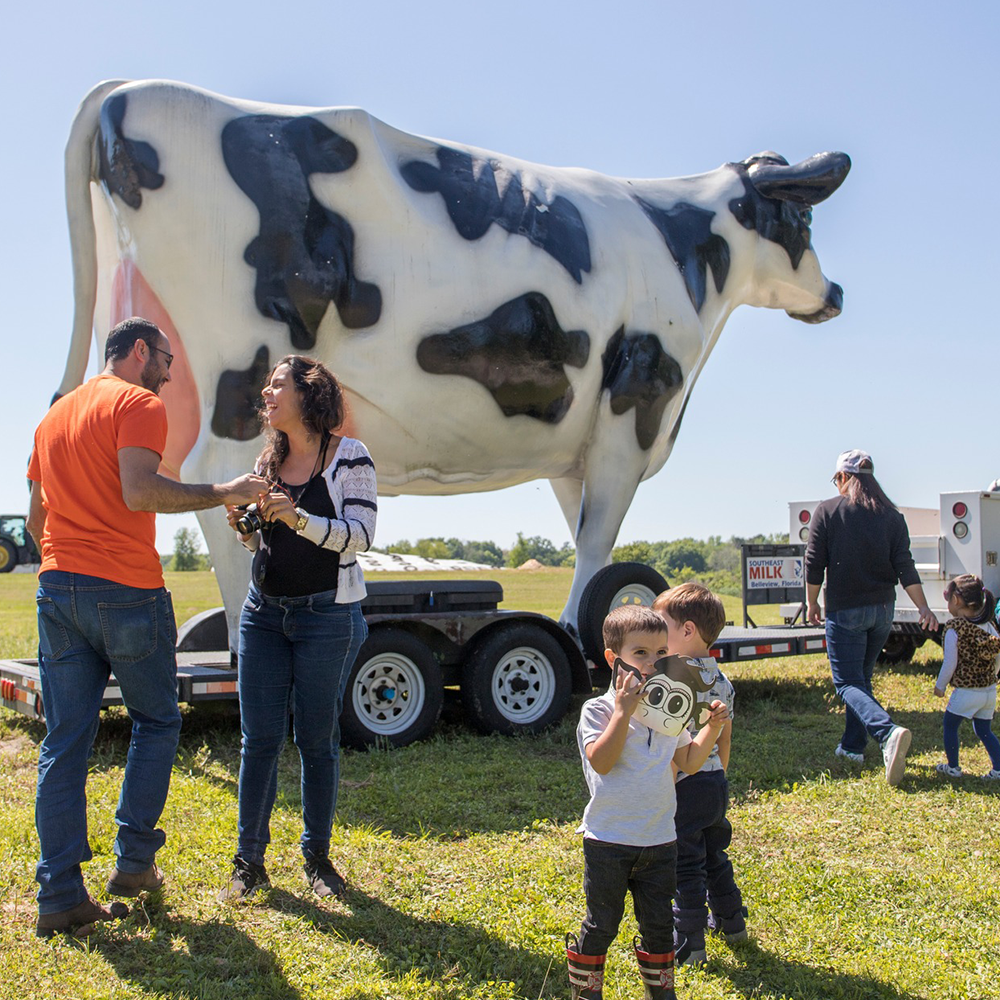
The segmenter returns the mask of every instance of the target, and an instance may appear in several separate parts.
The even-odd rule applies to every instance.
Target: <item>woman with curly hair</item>
[[[239,795],[238,844],[231,877],[219,899],[237,901],[271,885],[263,861],[270,838],[269,821],[276,795],[278,761],[287,736],[289,710],[293,710],[293,736],[300,755],[304,869],[310,886],[319,896],[342,895],[347,887],[328,856],[339,781],[339,720],[347,678],[368,630],[359,605],[367,590],[354,554],[372,545],[377,511],[375,468],[363,443],[337,434],[344,417],[343,391],[337,377],[317,360],[292,354],[279,360],[262,389],[265,444],[255,468],[272,486],[251,509],[229,508],[228,520],[244,545],[254,552],[250,588],[241,613],[238,662],[242,737]]]

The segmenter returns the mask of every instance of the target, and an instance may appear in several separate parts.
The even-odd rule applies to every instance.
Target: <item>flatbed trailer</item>
[[[429,735],[438,721],[447,690],[460,696],[466,716],[481,731],[509,734],[537,732],[563,717],[574,693],[587,693],[607,683],[608,672],[600,657],[587,659],[577,638],[552,619],[536,613],[498,609],[504,593],[496,581],[369,582],[369,593],[362,606],[370,632],[347,682],[341,724],[344,745],[360,748],[383,743],[400,746]],[[238,667],[230,650],[224,608],[203,612],[182,625],[177,635],[177,697],[181,703],[237,702]],[[754,628],[726,627],[710,652],[721,663],[824,652],[823,629],[786,625]],[[44,719],[44,698],[36,659],[0,660],[0,703],[38,720]],[[619,604],[651,597],[656,583],[650,588],[621,588],[610,597]],[[121,693],[112,674],[101,706],[121,705]],[[612,578],[622,577],[619,563]]]

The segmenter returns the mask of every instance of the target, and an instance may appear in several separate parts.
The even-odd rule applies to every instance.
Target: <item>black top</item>
[[[340,554],[330,549],[324,548],[301,536],[282,521],[265,522],[260,531],[261,541],[253,560],[252,577],[261,593],[271,596],[297,597],[337,589]],[[309,513],[332,519],[339,518],[322,473],[317,473],[305,484],[290,486],[279,479],[278,483],[289,492],[295,504]]]
[[[828,612],[894,601],[897,580],[905,587],[921,582],[910,551],[909,533],[903,516],[893,507],[876,513],[838,496],[822,502],[814,511],[805,558],[807,584],[821,584],[826,574],[825,608]]]

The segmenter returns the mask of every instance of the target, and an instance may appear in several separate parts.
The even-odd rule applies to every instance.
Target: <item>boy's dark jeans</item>
[[[677,783],[677,809],[675,819],[677,834],[677,881],[676,904],[678,910],[700,910],[703,914],[706,897],[712,910],[726,916],[740,907],[741,901],[732,866],[727,853],[732,837],[732,828],[726,816],[728,801],[728,783],[724,770],[698,772]]]
[[[624,913],[626,890],[632,892],[634,910],[645,951],[657,953],[673,952],[673,899],[676,887],[677,846],[675,842],[648,847],[637,847],[610,843],[584,838],[584,888],[588,907],[579,938],[580,954],[604,955],[616,936]]]

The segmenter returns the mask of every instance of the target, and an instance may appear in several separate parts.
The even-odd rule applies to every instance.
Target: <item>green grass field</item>
[[[345,754],[333,855],[354,889],[347,901],[327,903],[307,895],[298,856],[299,808],[297,756],[291,743],[282,760],[268,865],[274,887],[266,899],[242,907],[216,903],[235,843],[238,721],[208,707],[184,710],[184,728],[163,823],[169,839],[158,859],[170,880],[165,892],[144,899],[125,922],[101,928],[88,943],[34,939],[34,771],[42,726],[0,709],[0,998],[181,998],[185,1000],[495,998],[568,998],[561,938],[583,917],[582,854],[575,828],[587,798],[573,734],[580,699],[562,724],[537,738],[478,737],[450,715],[432,740],[402,749]],[[915,737],[905,780],[897,790],[886,787],[876,748],[861,769],[832,756],[843,722],[823,657],[799,657],[732,665],[738,706],[731,771],[734,862],[750,911],[751,942],[735,949],[711,940],[707,968],[678,973],[680,997],[775,1000],[962,1000],[1000,997],[999,790],[974,777],[944,781],[933,770],[941,757],[941,703],[930,693],[939,650],[928,642],[909,666],[878,672],[877,693]],[[108,711],[95,746],[88,789],[93,860],[85,867],[89,887],[99,895],[113,863],[114,813],[128,738],[127,717]],[[0,576],[0,657],[31,655],[35,645],[32,576]],[[557,614],[569,586],[570,570],[500,573],[507,605]],[[606,999],[640,998],[639,976],[627,946],[636,928],[629,917],[609,957]],[[212,574],[170,574],[179,619],[219,602]],[[974,775],[988,770],[986,754],[963,728],[962,765]],[[739,620],[738,601],[726,599],[730,619]]]

